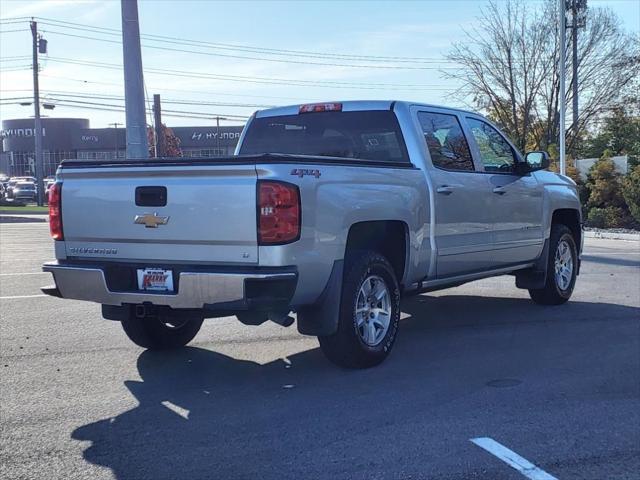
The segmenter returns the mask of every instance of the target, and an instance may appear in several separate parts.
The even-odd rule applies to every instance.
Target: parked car
[[[24,176],[22,177],[11,177],[6,185],[6,190],[7,198],[13,198],[13,189],[17,183],[24,182],[31,183],[35,185],[36,181],[35,177]]]
[[[37,196],[37,192],[35,184],[30,182],[16,182],[12,189],[12,198],[16,200],[29,201],[36,201]]]
[[[582,239],[580,203],[574,181],[545,170],[549,161],[545,152],[529,152],[524,157],[496,126],[477,113],[409,102],[351,101],[284,107],[256,112],[245,126],[234,157],[205,159],[128,160],[116,166],[111,162],[64,161],[59,170],[61,181],[51,188],[50,221],[57,262],[45,264],[43,270],[53,273],[56,285],[42,290],[54,296],[101,303],[104,318],[120,321],[130,340],[145,348],[161,349],[183,346],[193,339],[205,318],[230,315],[251,326],[269,320],[288,327],[294,321],[289,312],[296,312],[299,333],[318,336],[321,349],[332,362],[345,367],[370,367],[383,361],[392,349],[399,329],[401,296],[450,287],[486,277],[512,273],[518,288],[527,289],[535,303],[558,305],[570,299],[579,270]]]
[[[13,190],[18,181],[14,179],[10,179],[6,184],[5,189],[5,194],[6,198],[12,199],[13,197]]]
[[[37,183],[37,179],[35,177],[31,176],[21,176],[17,177],[12,177],[12,180],[24,182]]]
[[[55,179],[45,179],[44,186],[45,184],[45,191],[44,200],[45,202],[48,201],[49,191],[51,187],[55,182]]]

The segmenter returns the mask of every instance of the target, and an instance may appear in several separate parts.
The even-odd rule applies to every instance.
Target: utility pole
[[[124,77],[125,87],[126,131],[126,153],[128,158],[149,158],[146,125],[144,87],[142,65],[137,0],[121,0],[123,51]]]
[[[161,114],[161,103],[159,94],[154,94],[153,99],[153,107],[155,130],[156,143],[155,148],[156,157],[164,158],[166,155],[165,139],[162,131]]]
[[[39,40],[37,28],[37,22],[31,20],[30,25],[32,36],[32,52],[33,58],[32,63],[33,75],[34,117],[35,161],[35,170],[37,194],[37,202],[38,206],[44,206],[44,200],[43,163],[42,140],[42,129],[40,113],[39,82],[39,73],[38,54]]]
[[[565,144],[565,122],[566,100],[565,96],[566,44],[566,7],[565,0],[558,0],[559,42],[560,49],[559,62],[560,91],[559,92],[559,147],[560,173],[565,176],[566,173]]]
[[[216,129],[217,149],[217,156],[223,156],[225,155],[221,153],[221,139],[220,124],[220,120],[230,120],[226,117],[216,116],[216,123],[217,131]]]
[[[584,13],[586,10],[587,0],[569,0],[572,19],[570,26],[572,30],[572,116],[572,130],[574,135],[577,135],[578,131],[579,103],[578,100],[578,29],[585,26]]]
[[[217,145],[217,155],[220,156],[221,156],[220,151],[220,117],[218,116],[216,116],[216,121],[217,129],[216,133]]]
[[[119,152],[118,131],[118,126],[123,124],[117,122],[111,123],[108,125],[114,127],[115,131],[115,156],[115,160],[119,160]]]

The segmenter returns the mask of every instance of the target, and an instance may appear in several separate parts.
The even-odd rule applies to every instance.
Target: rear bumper
[[[150,304],[179,309],[241,310],[267,310],[288,306],[297,282],[297,273],[291,269],[232,271],[225,269],[217,271],[205,270],[199,267],[189,271],[187,266],[176,267],[173,274],[177,279],[177,291],[171,294],[129,290],[125,291],[112,287],[105,274],[107,267],[99,265],[83,265],[53,263],[43,264],[43,271],[52,273],[55,280],[55,287],[45,287],[43,292],[56,297],[96,302],[105,305]]]

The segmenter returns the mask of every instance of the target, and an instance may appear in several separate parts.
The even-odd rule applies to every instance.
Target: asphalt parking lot
[[[559,308],[533,305],[526,292],[515,288],[512,276],[495,278],[408,299],[403,304],[404,318],[393,354],[381,367],[363,371],[344,371],[329,364],[319,351],[316,339],[276,325],[245,327],[232,318],[208,320],[190,348],[164,355],[144,351],[128,341],[118,323],[101,319],[98,305],[40,296],[39,287],[51,282],[49,275],[40,273],[40,263],[53,257],[46,223],[0,224],[0,365],[1,477],[8,479],[410,479],[524,479],[524,474],[470,441],[487,437],[519,454],[549,475],[528,478],[588,479],[639,479],[640,472],[640,242],[587,239],[583,267],[572,302]]]

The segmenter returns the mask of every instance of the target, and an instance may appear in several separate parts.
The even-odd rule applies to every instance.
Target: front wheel
[[[568,301],[572,294],[576,282],[578,257],[576,244],[570,229],[564,225],[556,224],[552,226],[549,247],[549,256],[547,268],[547,276],[545,286],[541,289],[529,289],[530,298],[537,303],[544,305],[559,305]]]
[[[385,257],[373,251],[363,251],[349,254],[345,262],[345,267],[337,332],[332,335],[319,337],[320,347],[329,360],[340,366],[348,368],[368,368],[381,363],[389,354],[394,343],[399,325],[400,311],[400,289],[393,268]]]
[[[172,349],[182,347],[188,344],[196,335],[199,331],[204,320],[202,316],[185,315],[185,316],[166,318],[162,316],[147,316],[139,318],[132,314],[121,322],[124,331],[129,338],[137,345],[147,349],[156,350]]]

